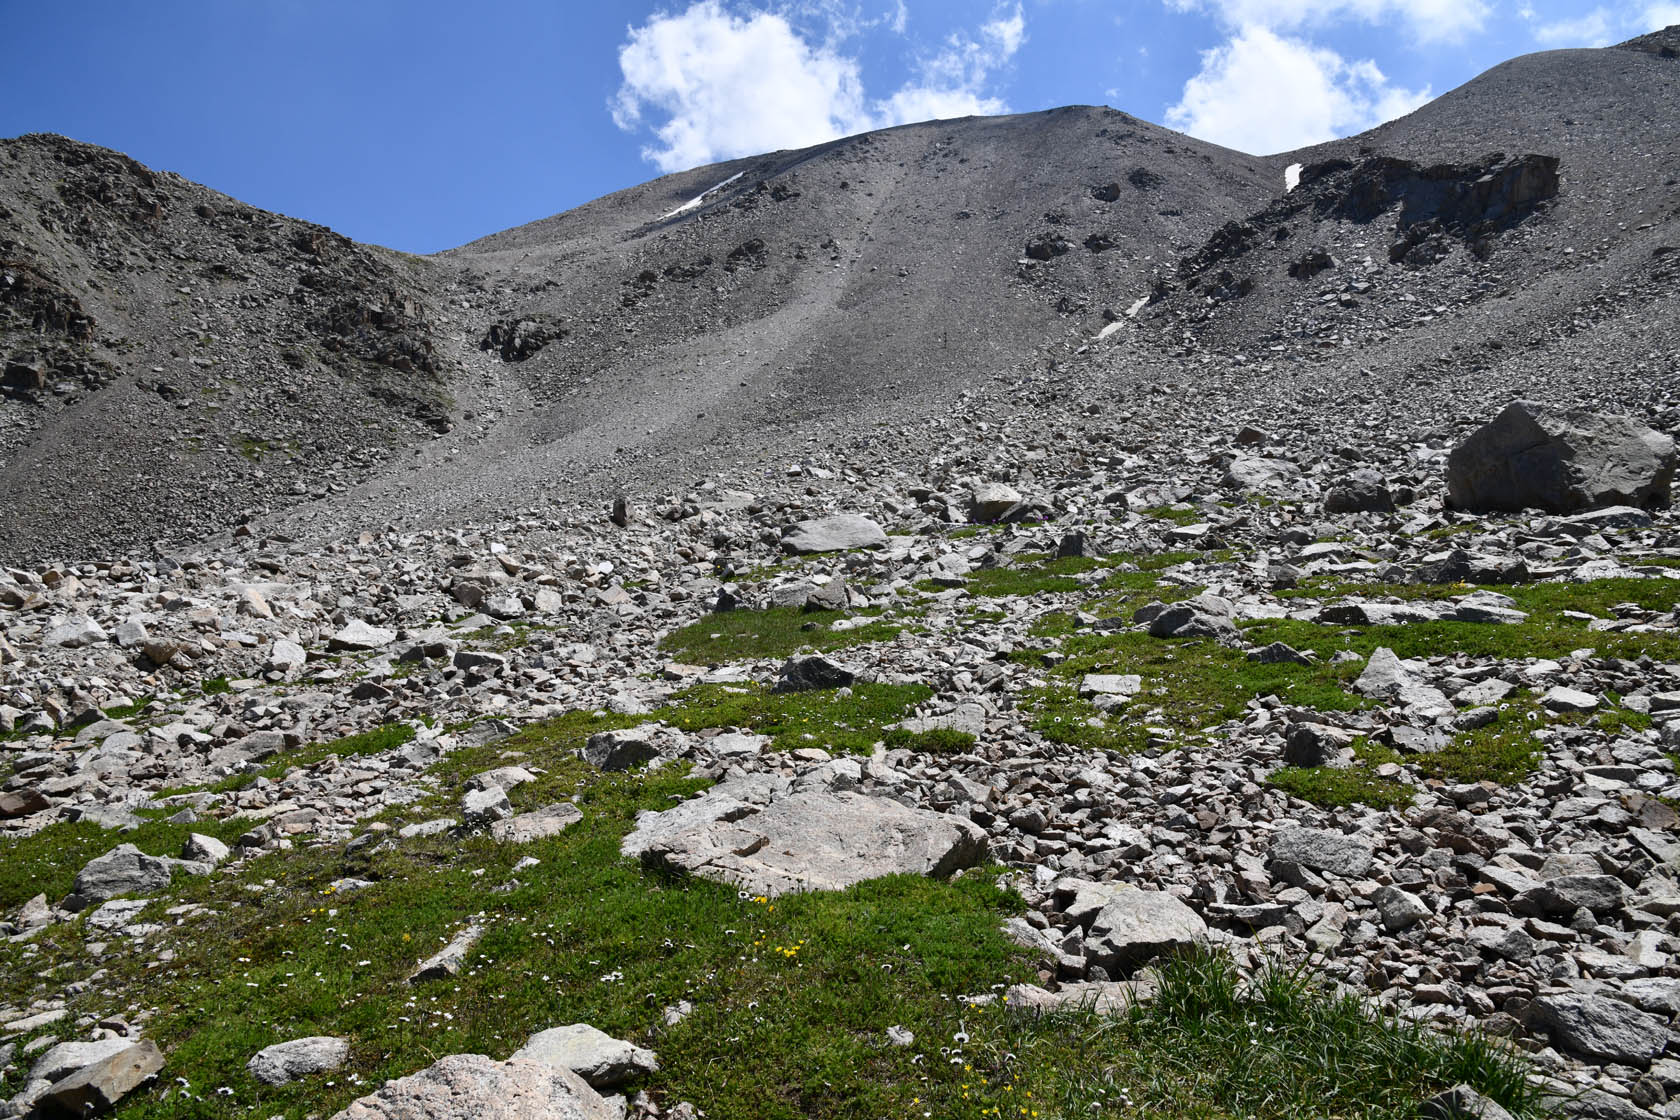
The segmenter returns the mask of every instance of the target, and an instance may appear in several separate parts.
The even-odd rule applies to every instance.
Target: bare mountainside
[[[115,553],[271,518],[295,534],[385,520],[445,522],[479,508],[538,503],[553,488],[602,492],[679,477],[695,482],[718,460],[772,463],[804,445],[880,421],[950,413],[962,394],[1014,393],[1038,378],[1051,396],[1127,397],[1185,378],[1280,399],[1358,378],[1388,400],[1443,378],[1474,398],[1594,384],[1606,402],[1650,413],[1656,374],[1672,366],[1678,188],[1673,173],[1680,92],[1661,32],[1622,49],[1550,52],[1508,62],[1397,123],[1306,152],[1258,158],[1200,143],[1107,108],[918,124],[673,175],[428,259],[357,245],[321,228],[263,212],[103,150],[43,135],[5,141],[0,157],[0,238],[5,264],[0,341],[7,395],[0,402],[0,552],[13,559]],[[1302,186],[1286,194],[1284,168],[1303,164]]]

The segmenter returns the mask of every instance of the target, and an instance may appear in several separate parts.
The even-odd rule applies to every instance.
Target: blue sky
[[[151,166],[177,172],[256,205],[324,224],[355,238],[418,252],[434,251],[560,211],[666,171],[905,121],[978,112],[1030,111],[1072,103],[1103,104],[1259,155],[1358,131],[1412,108],[1516,53],[1614,42],[1680,19],[1680,0],[812,0],[633,0],[587,4],[530,0],[174,0],[84,0],[76,5],[0,0],[0,41],[8,45],[0,82],[0,136],[50,130],[123,151]]]

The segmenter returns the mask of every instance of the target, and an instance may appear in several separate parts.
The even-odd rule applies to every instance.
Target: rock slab
[[[1600,1061],[1624,1063],[1644,1068],[1666,1047],[1669,1031],[1665,1021],[1620,1001],[1601,996],[1565,992],[1539,994],[1526,1009],[1525,1020],[1530,1028],[1546,1032],[1560,1048]]]
[[[863,548],[877,548],[887,544],[887,535],[879,524],[861,515],[841,514],[824,518],[802,521],[786,530],[780,544],[785,552],[798,555]]]
[[[164,1067],[164,1056],[150,1040],[142,1040],[81,1068],[56,1082],[36,1100],[37,1108],[41,1114],[81,1117],[98,1115],[111,1111],[127,1095],[157,1075]]]
[[[535,1061],[518,1058],[499,1063],[481,1054],[453,1054],[414,1074],[388,1082],[379,1091],[354,1101],[331,1120],[577,1120],[619,1120],[619,1113],[573,1072]]]
[[[482,936],[484,931],[482,926],[474,924],[467,927],[454,937],[444,949],[419,964],[407,979],[411,982],[448,978],[459,973],[471,949]]]
[[[865,880],[900,872],[942,877],[979,863],[987,854],[986,832],[966,818],[907,807],[891,799],[850,792],[811,791],[789,794],[759,808],[737,798],[727,781],[691,803],[660,813],[645,811],[621,848],[626,856],[739,887],[767,897],[800,890],[839,890]]]

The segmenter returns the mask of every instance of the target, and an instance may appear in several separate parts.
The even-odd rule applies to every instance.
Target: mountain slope
[[[413,263],[387,251],[359,246],[323,228],[269,214],[111,152],[52,136],[30,136],[0,143],[0,352],[5,395],[0,405],[0,484],[6,495],[0,554],[47,555],[75,546],[101,553],[146,545],[156,536],[202,533],[229,526],[246,508],[288,493],[327,492],[338,474],[374,463],[444,420],[451,360],[440,347]]]
[[[0,155],[0,238],[7,263],[0,342],[8,386],[0,407],[0,554],[14,558],[113,552],[262,520],[295,535],[387,521],[446,524],[479,510],[537,505],[554,490],[676,489],[708,479],[722,461],[770,470],[883,423],[947,416],[982,398],[1114,401],[1180,382],[1282,402],[1357,382],[1388,403],[1431,383],[1452,391],[1430,406],[1477,415],[1514,388],[1580,393],[1620,407],[1660,411],[1674,367],[1674,283],[1680,186],[1673,176],[1680,88],[1661,32],[1620,49],[1548,52],[1511,61],[1372,133],[1286,155],[1250,158],[1098,107],[919,124],[671,175],[430,258],[405,257],[257,210],[103,150],[48,136],[6,141]],[[1284,168],[1305,165],[1297,191],[1285,193]]]

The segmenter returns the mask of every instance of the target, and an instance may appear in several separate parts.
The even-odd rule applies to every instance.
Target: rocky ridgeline
[[[771,748],[769,737],[731,726],[686,731],[659,720],[591,737],[583,757],[602,770],[684,761],[717,784],[699,797],[641,819],[623,854],[762,893],[834,888],[896,870],[941,875],[997,860],[1030,906],[1008,932],[1039,957],[1041,986],[1012,989],[1007,1002],[1026,1009],[1147,997],[1147,963],[1164,951],[1212,941],[1248,962],[1313,954],[1336,980],[1412,1016],[1511,1036],[1588,1116],[1665,1116],[1680,1085],[1680,812],[1680,666],[1637,652],[1680,628],[1680,536],[1667,506],[1674,444],[1639,424],[1519,402],[1456,447],[1411,447],[1407,483],[1373,466],[1278,451],[1258,429],[1237,430],[1225,454],[1194,463],[1142,450],[1047,485],[1005,440],[978,441],[928,477],[803,464],[749,492],[727,477],[661,501],[563,506],[450,532],[370,532],[326,548],[247,534],[210,553],[8,570],[0,580],[0,816],[6,835],[24,838],[58,821],[94,821],[111,839],[63,898],[36,897],[6,919],[16,941],[77,922],[92,954],[115,937],[155,942],[165,928],[137,916],[180,875],[238,875],[253,856],[294,846],[394,844],[411,835],[484,829],[508,845],[563,831],[581,816],[570,801],[515,815],[506,793],[534,776],[515,761],[477,776],[454,814],[392,828],[365,821],[437,789],[431,769],[453,751],[574,710],[651,715],[693,684],[844,690],[869,683],[925,685],[933,694],[899,725],[912,733],[960,733],[944,754],[882,744],[866,757]],[[1203,727],[1174,719],[1183,698],[1123,664],[1075,678],[1079,727],[1144,729],[1136,750],[1094,748],[1039,719],[1071,634],[1205,640],[1252,663],[1319,663],[1312,651],[1251,641],[1243,623],[1293,621],[1336,627],[1457,625],[1520,632],[1531,616],[1515,592],[1612,579],[1649,582],[1664,608],[1622,602],[1572,620],[1587,640],[1563,655],[1335,653],[1359,706],[1327,712],[1265,694]],[[168,1066],[133,1020],[99,1019],[64,991],[0,1015],[3,1064],[30,1070],[18,1107],[102,1109]],[[546,1100],[563,1115],[618,1115],[593,1090],[615,1083],[554,1052],[629,1045],[588,1036],[500,1061],[458,1054],[355,1103],[346,1117],[426,1115],[424,1100]],[[660,640],[717,613],[773,606],[840,612],[812,625],[813,641],[888,622],[896,635],[826,655],[681,659]],[[1431,777],[1429,759],[1514,706],[1531,720],[1536,765],[1504,782]],[[1384,805],[1314,805],[1278,785],[1282,768],[1355,771],[1405,793]],[[163,809],[176,821],[250,822],[231,845],[198,833],[176,857],[148,855],[122,841],[141,811]],[[254,1076],[291,1079],[341,1063],[342,1040],[307,1037],[251,1057]],[[1125,556],[1022,591],[986,579],[1036,570],[1039,556],[1096,557]],[[1103,581],[1155,558],[1153,590],[1115,610]],[[451,975],[477,936],[472,928],[415,973]],[[397,726],[406,731],[345,755],[315,747]],[[1423,599],[1384,594],[1394,584],[1438,589]]]

